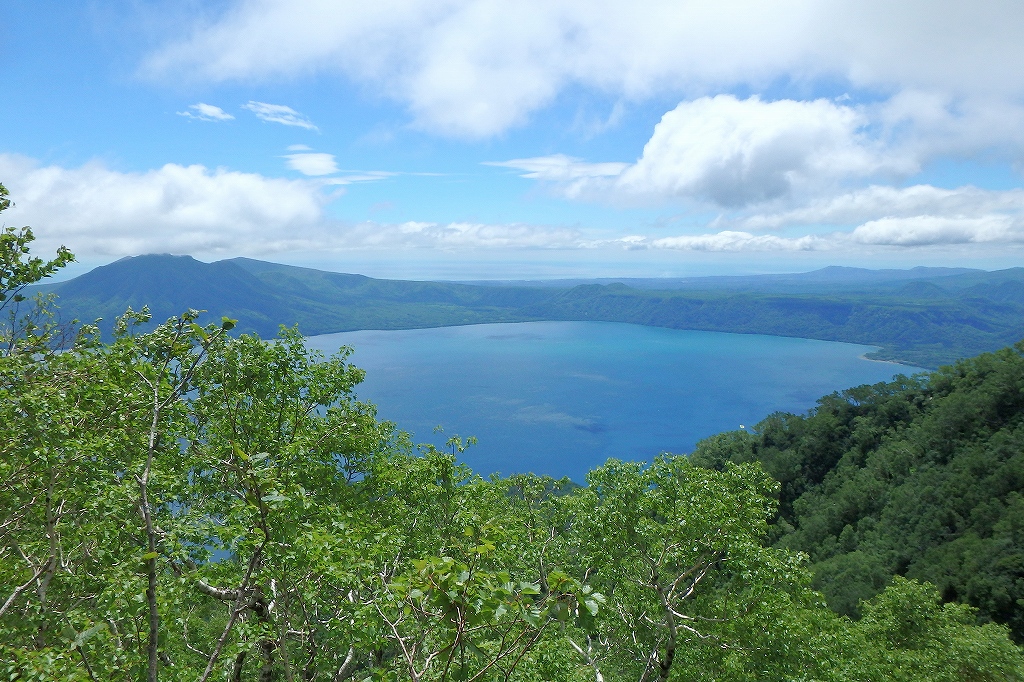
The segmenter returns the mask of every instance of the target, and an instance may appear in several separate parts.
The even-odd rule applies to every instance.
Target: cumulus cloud
[[[5,217],[13,224],[31,224],[43,247],[64,243],[80,255],[124,255],[160,251],[181,253],[278,250],[297,234],[310,234],[322,221],[325,198],[318,185],[310,181],[269,178],[257,174],[172,164],[141,173],[118,172],[93,162],[77,168],[42,166],[24,157],[0,153],[0,173],[17,203]]]
[[[1019,38],[1019,26],[1024,24],[1024,4],[1010,0],[979,3],[962,0],[913,0],[896,4],[882,0],[786,0],[770,3],[736,0],[709,3],[698,0],[523,0],[511,4],[484,0],[381,0],[372,4],[328,0],[234,0],[214,22],[196,24],[149,56],[142,69],[152,77],[177,78],[193,75],[209,81],[270,78],[303,74],[313,70],[337,72],[404,102],[420,125],[439,132],[467,136],[489,136],[526,121],[531,112],[550,103],[563,89],[576,85],[634,100],[670,92],[693,98],[738,86],[759,88],[783,78],[800,83],[827,80],[878,92],[915,91],[974,101],[1013,102],[1024,93],[1024,43]]]
[[[326,153],[314,153],[296,153],[285,156],[289,168],[296,170],[307,176],[318,176],[329,175],[338,172],[339,169],[336,163],[333,155]]]
[[[177,112],[178,115],[193,119],[218,122],[222,121],[233,120],[234,116],[226,112],[219,107],[201,102],[188,107],[189,111]]]
[[[902,246],[906,247],[957,244],[986,243],[998,243],[1011,244],[1024,242],[1024,225],[1020,219],[1005,215],[989,215],[973,218],[923,215],[906,218],[884,218],[867,222],[854,229],[850,236],[851,241],[862,244]]]
[[[638,161],[623,172],[616,184],[619,189],[636,195],[677,196],[708,200],[723,206],[738,206],[785,197],[797,186],[832,181],[846,177],[862,177],[885,171],[915,171],[914,163],[887,155],[860,132],[867,120],[857,110],[825,100],[805,101],[783,100],[766,103],[755,96],[743,101],[727,94],[683,103],[662,117]]]
[[[299,127],[311,130],[319,129],[305,116],[288,106],[254,101],[250,101],[241,107],[252,112],[263,121],[279,123],[285,125]]]
[[[524,177],[556,182],[569,197],[685,198],[733,208],[789,196],[795,190],[817,190],[848,178],[862,178],[880,174],[905,174],[918,170],[915,159],[889,149],[862,131],[868,121],[860,110],[822,99],[811,101],[780,100],[767,103],[756,96],[742,100],[730,95],[719,95],[682,103],[662,117],[636,163],[586,163],[561,155],[492,163],[527,171]]]
[[[865,249],[900,251],[941,246],[979,244],[1024,247],[1024,190],[997,192],[966,188],[951,190],[920,186],[899,190],[874,186],[806,209],[805,224],[819,228],[830,220],[845,227],[823,231],[801,228],[798,219],[778,214],[774,218],[788,223],[779,232],[767,234],[747,229],[706,229],[703,233],[667,235],[631,234],[620,236],[574,227],[513,223],[407,221],[402,223],[344,222],[329,217],[324,207],[338,195],[330,191],[331,186],[382,179],[391,175],[382,171],[343,175],[330,178],[290,180],[228,170],[172,164],[144,172],[119,172],[94,162],[75,168],[42,165],[25,157],[0,153],[0,171],[17,203],[4,217],[10,225],[32,224],[44,252],[64,243],[81,256],[115,256],[154,252],[263,255],[286,251],[437,249],[451,251],[482,249],[567,249],[674,250],[708,252],[781,252]]]
[[[579,248],[583,235],[576,229],[520,224],[406,222],[397,224],[340,222],[325,215],[324,207],[333,197],[323,189],[335,184],[382,179],[391,174],[379,172],[321,180],[289,180],[227,170],[172,164],[141,173],[121,173],[94,162],[75,168],[44,166],[26,157],[0,153],[0,174],[17,203],[3,216],[11,224],[31,224],[44,251],[63,243],[81,256],[117,256],[156,252],[257,255],[286,251],[417,248],[465,249],[486,248]]]

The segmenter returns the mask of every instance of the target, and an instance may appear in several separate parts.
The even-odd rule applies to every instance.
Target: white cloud
[[[621,162],[588,163],[562,154],[549,155],[551,156],[516,159],[500,162],[486,162],[484,165],[516,169],[524,172],[521,177],[556,183],[567,196],[574,198],[586,193],[593,184],[593,180],[618,176],[629,164]]]
[[[354,247],[366,247],[454,249],[501,248],[553,249],[564,248],[574,249],[582,247],[582,234],[575,229],[519,224],[493,224],[462,222],[442,223],[410,221],[395,225],[364,223],[351,230],[346,239],[346,245]]]
[[[849,236],[852,241],[862,244],[899,246],[906,247],[955,244],[990,243],[1001,243],[1005,244],[1024,243],[1024,220],[1004,215],[990,215],[973,218],[924,215],[905,218],[884,218],[868,222],[857,227]]]
[[[399,173],[386,171],[348,171],[349,174],[331,178],[324,180],[325,184],[334,185],[346,185],[364,182],[370,182],[384,180],[399,175]]]
[[[867,121],[861,113],[851,107],[838,105],[826,100],[765,102],[754,96],[742,101],[728,94],[683,103],[663,116],[637,162],[625,170],[616,183],[618,189],[634,195],[671,196],[708,200],[724,206],[738,206],[780,198],[803,186],[826,184],[845,177],[863,177],[886,171],[915,171],[914,163],[888,156],[861,132]]]
[[[399,224],[364,223],[350,224],[326,218],[323,208],[333,198],[322,190],[329,185],[382,179],[391,173],[372,172],[324,180],[288,180],[229,170],[171,164],[141,173],[118,172],[93,162],[77,168],[42,166],[27,157],[0,153],[0,174],[16,203],[3,217],[10,224],[32,224],[41,253],[65,244],[80,256],[116,256],[158,252],[202,254],[265,254],[288,251],[400,249],[578,248],[582,235],[575,229],[518,224],[408,222]]]
[[[745,251],[806,251],[827,248],[832,240],[811,235],[794,238],[787,238],[774,235],[755,235],[747,232],[723,231],[719,233],[668,237],[647,241],[651,248],[693,251],[732,252]]]
[[[307,145],[303,144],[294,144],[288,146],[287,149],[289,151],[312,151],[312,148]]]
[[[178,115],[193,119],[218,122],[222,121],[233,120],[234,116],[226,112],[219,107],[201,102],[188,107],[189,111],[177,112]]]
[[[923,215],[904,218],[885,218],[869,221],[848,232],[839,231],[825,234],[811,234],[794,237],[726,230],[716,233],[677,236],[645,240],[634,243],[633,248],[672,249],[690,251],[746,252],[848,250],[861,247],[894,248],[903,250],[956,245],[987,244],[1013,246],[1024,245],[1024,220],[1019,216],[994,214],[977,217],[954,217]]]
[[[331,0],[234,0],[215,22],[197,24],[150,56],[142,69],[151,75],[168,78],[194,77],[214,81],[302,75],[314,70],[338,72],[405,103],[421,126],[450,135],[488,136],[524,122],[530,113],[551,102],[564,88],[577,85],[635,101],[665,92],[692,98],[740,86],[758,89],[784,78],[797,84],[825,80],[877,92],[917,91],[973,101],[1012,102],[1024,94],[1024,41],[1019,40],[1019,27],[1024,24],[1024,5],[1014,0],[929,0],[844,2],[840,0],[723,0],[712,4],[702,0],[527,0],[501,4],[488,0],[380,0],[371,4]]]
[[[316,126],[303,115],[290,107],[283,105],[273,104],[251,101],[241,107],[250,111],[263,121],[278,123],[289,126],[299,127],[311,130],[319,130]]]
[[[120,255],[167,251],[179,253],[276,251],[296,235],[310,235],[323,221],[322,208],[326,200],[318,184],[311,181],[268,178],[257,174],[172,164],[138,174],[113,171],[96,162],[76,168],[41,166],[24,157],[0,153],[0,172],[17,204],[4,217],[13,224],[31,224],[42,247],[51,249],[62,242],[78,254]]]
[[[486,165],[511,168],[526,171],[521,177],[553,181],[570,181],[584,178],[618,176],[630,164],[617,162],[593,163],[585,163],[578,159],[561,154],[549,155],[551,156],[516,159],[500,162],[485,162]]]
[[[154,252],[236,255],[263,255],[288,251],[323,252],[327,251],[416,249],[445,251],[509,249],[626,250],[650,249],[707,252],[773,252],[877,250],[902,252],[953,245],[987,245],[1005,248],[1024,246],[1024,190],[991,192],[970,188],[947,190],[924,186],[897,190],[875,187],[809,208],[805,224],[824,224],[828,216],[837,223],[858,219],[842,229],[819,233],[790,234],[800,221],[790,217],[779,233],[765,234],[743,229],[724,229],[697,234],[616,236],[582,228],[513,223],[454,222],[346,223],[325,216],[324,206],[336,196],[325,191],[329,186],[383,179],[389,173],[370,172],[319,180],[290,180],[228,170],[170,164],[145,172],[119,172],[94,162],[75,168],[43,166],[25,157],[0,153],[0,172],[17,204],[4,216],[9,225],[32,224],[44,253],[64,243],[81,256],[115,256]]]
[[[682,103],[662,117],[636,163],[586,163],[561,155],[509,161],[496,164],[528,171],[525,177],[557,182],[569,197],[632,198],[681,198],[736,207],[788,197],[795,191],[819,191],[842,180],[884,174],[907,174],[918,169],[915,159],[888,149],[862,131],[868,121],[860,110],[821,99],[812,101],[780,100],[766,103],[755,96],[741,101],[732,95],[719,95]]]
[[[329,175],[338,172],[338,168],[333,155],[326,153],[297,153],[284,156],[290,169],[296,170],[308,176],[318,176]]]
[[[916,185],[904,188],[873,185],[868,187],[814,200],[798,208],[776,212],[764,212],[738,218],[721,220],[754,230],[778,229],[796,225],[823,225],[848,226],[882,218],[913,218],[924,215],[964,218],[978,218],[994,214],[1017,215],[1024,213],[1024,190],[986,190],[968,186],[952,189],[939,188],[929,185]]]
[[[448,250],[471,249],[497,249],[642,250],[646,249],[697,252],[736,252],[759,253],[870,250],[906,251],[939,246],[982,244],[1014,246],[1024,245],[1024,220],[996,215],[977,218],[946,218],[934,216],[918,216],[906,219],[883,219],[865,223],[852,230],[790,236],[729,230],[699,234],[658,237],[635,235],[613,238],[602,238],[578,229],[518,224],[440,223],[414,221],[398,224],[362,223],[347,230],[344,236],[324,243],[328,248],[422,248]]]

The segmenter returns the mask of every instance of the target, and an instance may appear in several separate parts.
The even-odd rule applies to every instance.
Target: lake
[[[925,370],[863,359],[870,346],[794,338],[676,330],[605,322],[533,322],[393,331],[357,331],[309,337],[308,344],[329,354],[345,344],[355,349],[351,362],[367,371],[365,382],[357,388],[358,398],[377,404],[379,416],[414,434],[414,441],[441,444],[451,435],[476,436],[480,442],[465,453],[462,459],[481,475],[531,472],[584,482],[586,472],[611,457],[647,461],[661,452],[690,452],[698,440],[719,432],[751,426],[774,411],[804,412],[821,396],[853,386],[890,380],[894,375]]]

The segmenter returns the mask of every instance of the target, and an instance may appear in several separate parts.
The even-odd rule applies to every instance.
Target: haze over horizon
[[[434,279],[689,276],[809,271],[830,265],[882,268],[952,266],[994,269],[1024,265],[1024,4],[1009,2],[778,2],[599,2],[383,1],[370,5],[322,0],[209,0],[97,3],[9,2],[0,38],[6,104],[0,112],[0,177],[15,203],[4,222],[34,227],[40,254],[64,243],[80,257],[71,275],[130,254],[170,252],[209,261],[240,256],[374,276]]]

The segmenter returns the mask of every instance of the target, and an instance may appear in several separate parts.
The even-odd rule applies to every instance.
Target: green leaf
[[[77,648],[82,646],[86,642],[100,632],[108,627],[107,623],[99,623],[76,635],[73,643],[72,648]]]

